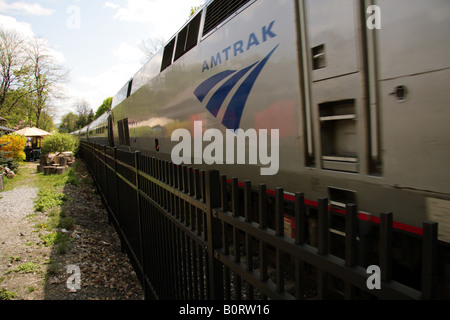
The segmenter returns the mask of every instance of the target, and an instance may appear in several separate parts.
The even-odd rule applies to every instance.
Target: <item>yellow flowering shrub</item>
[[[24,136],[20,135],[12,134],[7,135],[0,136],[0,145],[3,145],[0,148],[1,151],[5,151],[4,157],[12,158],[18,161],[23,161],[26,157],[24,151],[23,151],[26,145],[27,140]]]

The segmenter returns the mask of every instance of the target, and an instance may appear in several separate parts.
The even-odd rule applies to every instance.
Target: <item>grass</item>
[[[63,193],[59,192],[53,188],[49,188],[51,189],[42,189],[38,191],[37,199],[35,203],[34,210],[40,212],[44,212],[54,207],[61,206],[64,202],[68,200],[68,197]]]
[[[38,265],[33,262],[27,262],[21,264],[15,268],[7,271],[6,270],[5,274],[13,273],[12,272],[25,274],[30,273],[36,273],[41,272],[39,265]]]
[[[64,233],[60,232],[54,232],[41,236],[40,237],[44,246],[48,247],[49,246],[58,245],[67,242],[71,242],[72,238],[68,235]]]
[[[41,222],[35,225],[36,231],[50,231],[50,233],[44,235],[40,235],[41,244],[47,247],[52,245],[57,253],[63,254],[67,253],[70,248],[73,239],[65,233],[56,230],[60,229],[71,230],[74,226],[74,219],[66,215],[62,207],[65,202],[71,200],[62,192],[64,185],[70,184],[80,186],[80,179],[76,176],[74,168],[70,168],[67,172],[61,175],[46,175],[39,173],[37,177],[40,186],[35,203],[34,211],[47,213],[47,218],[45,222]]]
[[[75,164],[75,168],[69,168],[69,170],[63,174],[59,175],[44,175],[44,173],[39,173],[32,167],[26,166],[25,163],[21,163],[18,172],[14,178],[10,179],[4,177],[4,191],[9,191],[19,186],[28,185],[42,189],[52,189],[64,186],[66,184],[71,184],[75,186],[80,186],[80,179],[75,173],[76,168],[77,164]]]
[[[49,230],[54,230],[57,228],[65,229],[67,230],[71,230],[74,226],[74,219],[71,217],[67,216],[65,212],[62,208],[58,207],[53,207],[48,213],[48,225],[44,226]]]
[[[18,256],[13,256],[11,257],[10,258],[10,263],[12,264],[13,262],[17,262],[22,260],[22,257]]]
[[[27,184],[31,181],[35,181],[33,175],[36,175],[36,171],[32,168],[26,167],[22,167],[21,163],[20,168],[20,169],[14,178],[10,179],[5,177],[3,179],[4,187],[4,191],[9,191],[19,186],[21,186]],[[1,192],[0,195],[1,197]]]
[[[3,288],[1,289],[0,290],[0,300],[10,300],[14,299],[17,295],[16,293],[9,291]]]
[[[76,186],[80,186],[80,181],[79,177],[75,173],[76,168],[69,168],[68,171],[61,175],[44,175],[43,173],[39,173],[37,177],[39,184],[39,189],[36,202],[35,203],[35,210],[39,212],[45,212],[51,209],[56,207],[60,207],[64,202],[70,200],[61,190],[66,184],[70,184]]]

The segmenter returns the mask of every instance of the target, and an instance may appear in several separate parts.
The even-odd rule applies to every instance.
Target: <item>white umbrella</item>
[[[29,128],[24,128],[15,132],[15,134],[24,135],[22,136],[29,137],[42,137],[51,135],[52,134],[44,130],[34,127],[31,128],[27,127]]]

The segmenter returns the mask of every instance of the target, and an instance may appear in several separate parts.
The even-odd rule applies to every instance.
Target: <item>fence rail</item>
[[[357,264],[358,253],[357,208],[354,204],[347,205],[345,219],[345,250],[342,258],[333,254],[330,245],[330,209],[326,198],[318,199],[317,243],[314,247],[307,240],[307,207],[302,193],[295,193],[293,202],[287,203],[284,198],[285,191],[278,187],[274,195],[269,195],[264,184],[253,187],[250,181],[239,183],[237,178],[228,179],[217,171],[206,171],[178,165],[143,155],[138,151],[133,153],[86,142],[80,144],[80,154],[91,173],[107,208],[110,221],[115,227],[121,240],[123,250],[127,252],[144,289],[146,298],[151,299],[217,300],[222,299],[320,299],[335,298],[337,293],[348,299],[434,299],[436,294],[437,223],[424,222],[423,229],[421,291],[392,280],[392,213],[380,214],[378,265],[381,271],[381,289],[369,289],[367,283],[369,276],[366,269]],[[285,235],[284,218],[286,211],[290,211],[295,221],[295,236]]]

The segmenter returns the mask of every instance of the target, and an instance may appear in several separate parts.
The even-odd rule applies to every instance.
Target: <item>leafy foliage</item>
[[[25,147],[27,140],[24,136],[15,134],[11,134],[7,135],[0,136],[0,151],[4,151],[0,154],[0,158],[9,158],[16,161],[23,161],[26,157],[23,151]],[[1,159],[0,162],[1,164]]]
[[[56,133],[43,139],[42,144],[42,154],[57,153],[71,151],[74,153],[78,150],[79,142],[77,138],[67,133]]]
[[[0,114],[7,120],[9,127],[18,127],[26,119],[26,126],[35,126],[51,132],[54,126],[51,116],[53,99],[60,99],[62,92],[61,84],[67,81],[69,71],[64,69],[62,65],[58,64],[55,58],[51,53],[51,47],[47,40],[43,38],[26,37],[18,32],[0,28]]]
[[[105,99],[102,104],[97,110],[95,114],[95,120],[103,114],[107,112],[111,109],[112,101],[112,97],[108,97],[110,98]]]
[[[2,148],[7,146],[10,143],[8,142],[6,143],[0,143],[0,174],[4,173],[3,172],[3,167],[8,165],[8,164],[11,159],[5,155],[11,154],[9,153],[11,152],[2,150]]]
[[[77,127],[79,116],[73,113],[74,112],[69,112],[69,113],[65,115],[62,117],[62,121],[59,128],[60,132],[66,132],[70,133],[76,130],[79,127]]]
[[[18,163],[13,159],[6,156],[6,155],[10,154],[10,152],[1,150],[1,149],[9,144],[9,142],[7,143],[0,143],[0,179],[2,178],[1,175],[6,175],[6,168],[8,168],[11,170],[15,171],[18,167]]]
[[[200,6],[191,6],[190,11],[190,17],[191,17],[202,7]]]
[[[55,206],[59,206],[65,202],[63,201],[67,201],[67,196],[63,193],[59,193],[57,192],[53,189],[43,189],[38,192],[38,199],[37,199],[34,207],[35,211],[42,212],[44,212]]]
[[[111,110],[112,101],[113,97],[107,97],[103,102],[98,108],[95,114],[88,104],[85,100],[81,100],[77,102],[76,107],[77,111],[76,113],[70,112],[64,115],[60,124],[59,129],[60,132],[66,132],[70,133],[75,131],[84,127],[99,117],[103,114]]]

